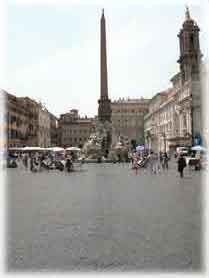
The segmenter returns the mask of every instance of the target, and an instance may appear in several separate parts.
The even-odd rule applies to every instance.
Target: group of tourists
[[[130,158],[131,162],[131,168],[136,171],[134,172],[137,174],[139,169],[141,168],[145,168],[149,169],[151,174],[159,174],[161,173],[169,170],[169,160],[171,159],[172,155],[171,153],[163,152],[155,153],[152,151],[148,152],[150,153],[142,152],[136,152],[136,151],[131,154]],[[177,170],[179,173],[181,178],[183,178],[184,174],[184,170],[187,165],[187,162],[185,157],[183,153],[179,153],[175,158],[175,162],[177,163]],[[199,165],[196,161],[195,164],[195,170],[200,169]],[[190,163],[188,163],[188,166],[190,170],[191,168]]]
[[[7,167],[10,168],[14,168],[18,167],[23,168],[32,172],[39,172],[43,170],[51,170],[56,169],[61,171],[65,170],[69,172],[73,171],[75,169],[74,165],[81,167],[85,160],[85,157],[80,155],[80,156],[74,152],[22,152],[16,153],[12,152],[8,152]],[[177,165],[177,169],[182,179],[184,175],[184,170],[186,166],[190,169],[195,165],[195,170],[201,169],[203,164],[202,155],[193,157],[187,157],[187,161],[183,152],[175,153],[168,152],[170,153],[160,151],[158,154],[152,151],[147,151],[140,152],[135,150],[129,153],[127,160],[131,162],[131,167],[137,175],[139,169],[147,168],[151,174],[157,175],[169,170],[169,166],[171,157],[175,158]]]
[[[142,152],[144,153],[137,152],[133,152],[131,155],[131,161],[132,169],[133,169],[137,172],[139,168],[149,168],[151,173],[154,174],[160,173],[162,169],[163,170],[168,170],[168,162],[170,158],[169,157],[167,153],[168,152],[159,152],[159,154],[155,153],[152,150],[150,153]]]
[[[76,159],[75,155],[72,153],[65,154],[45,153],[40,153],[37,152],[33,153],[23,153],[15,154],[9,153],[8,156],[8,162],[7,164],[9,168],[23,167],[24,169],[29,170],[32,172],[39,172],[45,169],[50,170],[57,169],[61,171],[65,170],[65,169],[69,172],[74,170],[74,163]]]

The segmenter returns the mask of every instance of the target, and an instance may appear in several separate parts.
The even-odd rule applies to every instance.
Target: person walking
[[[135,156],[133,159],[133,167],[132,165],[133,168],[131,169],[135,170],[135,173],[137,176],[138,172],[138,167],[139,169],[138,160],[138,156]]]
[[[159,160],[158,155],[157,153],[151,152],[150,155],[149,162],[150,164],[150,168],[151,174],[157,174],[159,172],[159,168],[160,168],[158,160]]]
[[[152,175],[153,171],[153,166],[154,162],[153,164],[154,156],[154,154],[151,150],[149,157],[149,162],[150,172]]]
[[[178,163],[178,172],[180,173],[180,177],[183,178],[184,175],[183,174],[184,169],[186,166],[186,161],[183,155],[184,154],[180,154],[180,158],[179,156],[177,163]]]
[[[163,168],[163,164],[162,166],[163,162],[163,155],[161,151],[159,153],[160,164]]]
[[[32,172],[34,168],[34,157],[32,153],[30,156],[30,171]]]
[[[70,155],[68,155],[66,159],[66,163],[65,166],[68,172],[72,171],[73,169],[73,158],[71,153]]]
[[[153,157],[153,173],[155,174],[159,174],[161,172],[160,167],[160,161],[159,157],[157,153],[155,153]]]
[[[167,169],[168,171],[168,156],[166,152],[163,154],[163,169]]]
[[[28,169],[28,155],[26,152],[23,156],[22,160],[26,170]]]

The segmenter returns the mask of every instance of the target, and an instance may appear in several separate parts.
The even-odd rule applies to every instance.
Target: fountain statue
[[[88,140],[87,141],[84,145],[82,151],[86,158],[89,159],[102,159],[102,157],[107,159],[108,157],[108,151],[111,145],[111,133],[112,127],[111,123],[106,121],[107,122],[102,123],[101,121],[97,121],[96,123],[95,132],[91,134]]]
[[[111,123],[106,121],[105,123],[101,123],[100,121],[97,121],[96,124],[95,132],[92,134],[90,136],[86,143],[84,145],[82,151],[87,160],[95,160],[100,161],[104,160],[119,161],[127,161],[128,157],[128,150],[129,148],[127,143],[125,139],[121,136],[117,137],[115,134],[114,130]],[[111,134],[112,136],[109,135]]]

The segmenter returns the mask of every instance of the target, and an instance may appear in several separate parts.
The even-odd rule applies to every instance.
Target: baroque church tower
[[[200,30],[196,23],[190,16],[189,8],[187,6],[186,9],[185,20],[182,27],[178,35],[180,44],[180,56],[178,61],[176,61],[180,64],[180,68],[182,83],[189,80],[200,80],[200,70],[201,54],[199,42],[199,32]]]
[[[197,24],[190,16],[189,8],[186,6],[186,10],[185,19],[182,28],[178,34],[180,45],[180,56],[178,62],[180,66],[180,71],[181,89],[179,95],[179,105],[181,106],[180,123],[181,135],[184,135],[184,129],[191,135],[191,144],[194,145],[201,144],[202,140],[202,98],[201,75],[201,68],[202,64],[201,60],[202,56],[200,48],[199,37],[199,32],[200,30]]]

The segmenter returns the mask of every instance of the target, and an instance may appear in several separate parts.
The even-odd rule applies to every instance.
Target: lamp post
[[[191,110],[190,108],[191,114],[190,113],[191,121],[191,131],[192,139],[191,137],[192,141],[192,146],[193,146],[195,142],[194,141],[194,128],[193,113],[193,106],[191,102]],[[191,96],[192,98],[192,94],[191,92]]]
[[[164,131],[162,134],[164,146],[164,152],[166,152],[166,135]]]
[[[190,141],[192,137],[192,134],[188,132],[185,132],[184,136],[186,136],[184,137],[188,140],[188,144],[190,144],[191,141]]]
[[[148,129],[146,137],[148,149],[148,150],[150,154],[151,146],[151,134],[149,130]]]

